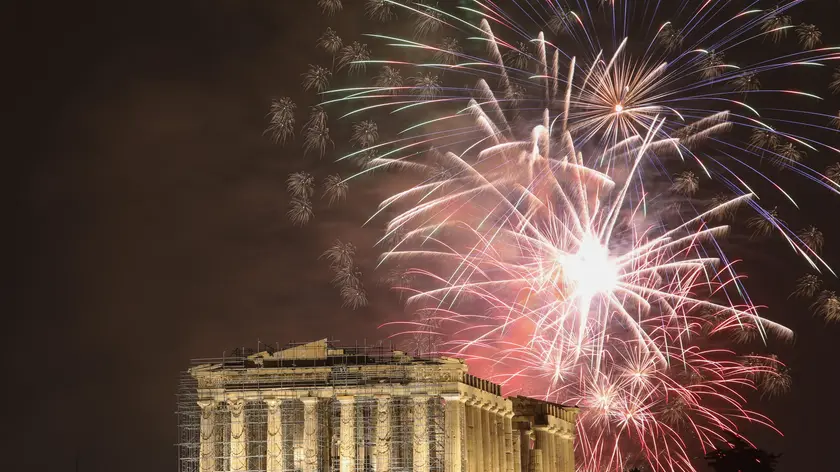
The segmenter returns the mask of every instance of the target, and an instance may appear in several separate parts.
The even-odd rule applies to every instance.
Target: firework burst
[[[674,18],[659,21],[659,8],[637,8],[619,1],[603,3],[604,14],[590,15],[551,2],[528,18],[565,38],[554,43],[542,33],[530,36],[511,14],[483,1],[463,10],[482,17],[477,26],[430,3],[383,1],[416,21],[413,39],[368,35],[433,61],[377,60],[341,49],[339,68],[382,67],[372,86],[327,91],[324,103],[365,103],[352,112],[389,110],[396,117],[419,111],[425,121],[408,125],[392,140],[367,146],[340,159],[364,160],[365,173],[384,168],[419,174],[420,183],[384,200],[379,213],[391,215],[383,241],[389,242],[381,264],[401,267],[398,282],[415,314],[408,332],[416,344],[467,357],[474,365],[492,372],[508,391],[521,391],[530,383],[532,395],[583,407],[578,428],[578,459],[581,471],[621,470],[640,459],[656,471],[694,471],[690,456],[711,447],[745,421],[772,426],[770,420],[746,407],[750,388],[769,398],[790,389],[790,372],[774,356],[739,356],[729,344],[765,341],[769,336],[792,337],[789,329],[760,315],[734,266],[718,242],[731,228],[714,222],[733,218],[739,205],[757,212],[745,224],[758,235],[780,234],[815,271],[830,271],[804,233],[796,236],[773,210],[764,210],[756,197],[765,189],[795,204],[791,195],[758,168],[765,157],[781,169],[791,169],[837,194],[828,169],[824,175],[803,165],[805,151],[834,150],[818,141],[782,130],[799,109],[772,109],[783,117],[763,116],[750,98],[778,94],[808,100],[820,98],[805,91],[763,88],[761,78],[776,69],[811,66],[838,59],[838,48],[819,48],[819,29],[794,25],[788,11],[798,2],[784,2],[771,11],[743,10],[729,1],[680,2]],[[734,64],[726,63],[744,42],[782,41],[791,28],[806,51]],[[335,272],[346,305],[368,303],[352,263]],[[822,291],[813,309],[828,321],[839,317],[835,294]],[[691,210],[709,186],[721,190],[707,210],[692,214],[664,212],[671,206]],[[452,75],[471,80],[473,88],[447,86]],[[412,66],[419,71],[404,84],[397,67]],[[428,36],[447,38],[435,45],[418,42]],[[675,175],[670,193],[661,181]]]

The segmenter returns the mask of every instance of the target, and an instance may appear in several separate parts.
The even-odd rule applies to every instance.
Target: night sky
[[[12,441],[4,461],[7,469],[73,470],[77,457],[81,471],[175,471],[175,392],[179,374],[194,357],[219,356],[237,346],[255,347],[258,339],[269,343],[330,337],[346,342],[380,339],[387,334],[376,327],[403,314],[398,301],[368,279],[373,306],[355,312],[343,309],[337,293],[329,284],[330,272],[318,256],[339,233],[362,247],[371,245],[379,228],[358,228],[379,197],[374,189],[354,187],[345,206],[319,215],[306,229],[293,228],[286,218],[285,178],[305,161],[296,145],[285,150],[263,136],[270,99],[299,90],[300,76],[312,59],[313,43],[328,23],[350,38],[365,30],[366,25],[322,18],[309,0],[200,0],[116,2],[77,2],[19,5],[3,16],[12,69],[10,91],[12,115],[5,176],[14,195],[5,201],[16,224],[7,226],[12,306],[6,313],[7,414]],[[751,245],[748,287],[756,303],[772,306],[769,315],[796,330],[795,344],[772,346],[791,367],[794,383],[791,393],[756,407],[771,416],[786,436],[757,435],[759,445],[783,454],[780,472],[836,470],[840,429],[840,324],[826,326],[799,301],[786,300],[794,279],[807,270],[780,241]],[[786,220],[816,223],[826,235],[826,258],[840,268],[840,198],[814,189],[793,188],[809,206]],[[818,13],[825,21],[840,17],[836,2],[825,1]],[[828,42],[839,42],[835,22],[822,25]],[[809,162],[820,170],[831,162],[824,154]],[[837,133],[824,139],[839,148]],[[358,263],[368,269],[374,261],[361,259]],[[830,109],[840,108],[835,96]]]

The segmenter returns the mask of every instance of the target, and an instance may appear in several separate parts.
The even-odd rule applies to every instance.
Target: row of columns
[[[513,413],[490,402],[483,401],[479,398],[455,394],[442,396],[446,402],[445,425],[445,472],[515,472],[515,454],[513,448],[512,421]]]
[[[529,468],[531,472],[574,472],[574,460],[573,435],[553,426],[535,426],[535,447],[534,451],[535,463]]]
[[[428,418],[428,401],[430,397],[426,395],[411,395],[412,409],[413,471],[429,472],[430,448]],[[339,442],[338,447],[340,472],[355,472],[357,455],[355,433],[355,396],[342,396],[337,399],[340,406]],[[284,470],[284,444],[282,422],[282,400],[271,398],[265,400],[267,408],[266,451],[266,472],[280,472]],[[377,472],[389,472],[391,459],[391,397],[386,395],[376,396],[376,417],[374,457]],[[319,397],[302,397],[303,409],[302,472],[318,472],[318,445],[319,425],[317,411]],[[228,400],[228,409],[230,413],[230,471],[243,472],[248,470],[247,457],[247,434],[245,430],[244,399]],[[216,471],[215,462],[214,419],[215,401],[203,400],[197,403],[201,409],[200,425],[199,472],[212,472]]]
[[[531,431],[519,430],[513,431],[513,411],[476,397],[452,394],[442,396],[445,402],[444,454],[445,472],[574,472],[573,449],[573,435],[552,426],[534,426],[534,449],[530,451]],[[430,467],[430,451],[428,405],[429,395],[411,395],[413,468],[414,472],[428,472]],[[355,426],[355,396],[342,396],[337,398],[340,406],[340,420],[338,449],[340,472],[355,472],[358,455]],[[271,398],[267,400],[266,472],[280,472],[284,470],[284,443],[282,423],[282,400]],[[374,460],[377,472],[389,472],[391,460],[391,397],[387,395],[376,396]],[[302,472],[317,472],[319,468],[318,446],[319,424],[317,409],[319,397],[303,397],[303,399]],[[247,470],[247,436],[244,413],[245,400],[235,399],[227,402],[230,413],[230,471],[243,472]],[[214,425],[214,401],[198,401],[201,408],[199,460],[199,472],[215,472]]]

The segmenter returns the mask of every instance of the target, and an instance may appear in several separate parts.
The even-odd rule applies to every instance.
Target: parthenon
[[[325,340],[219,359],[198,360],[182,380],[178,403],[180,472],[362,472],[574,472],[574,426],[578,409],[523,397],[502,397],[500,385],[470,375],[464,361],[448,357],[419,358],[381,347],[338,348]]]

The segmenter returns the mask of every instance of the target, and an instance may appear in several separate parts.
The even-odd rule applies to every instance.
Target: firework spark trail
[[[763,117],[745,98],[758,93],[781,93],[809,99],[819,96],[796,90],[757,90],[743,79],[782,68],[808,66],[838,59],[837,48],[821,48],[735,67],[720,62],[722,53],[779,32],[765,27],[769,12],[729,9],[725,1],[679,2],[683,27],[667,26],[680,45],[675,58],[655,44],[664,24],[650,41],[642,41],[643,55],[633,53],[627,6],[611,1],[611,45],[603,46],[596,17],[587,2],[575,1],[579,14],[567,9],[573,45],[556,46],[540,33],[530,37],[512,16],[488,0],[466,9],[484,16],[476,26],[430,5],[387,2],[440,21],[482,45],[486,59],[458,51],[453,64],[365,60],[359,64],[399,64],[457,72],[475,78],[476,88],[443,87],[434,100],[418,100],[411,87],[365,87],[325,92],[329,103],[366,103],[355,112],[392,107],[392,113],[432,111],[434,117],[404,129],[396,140],[370,146],[387,152],[370,160],[366,170],[394,167],[426,176],[426,180],[385,200],[377,213],[392,213],[384,239],[400,235],[383,256],[383,264],[398,263],[415,279],[406,301],[420,316],[405,331],[430,333],[446,338],[445,350],[491,367],[507,389],[520,390],[531,383],[542,389],[525,393],[584,407],[578,424],[578,455],[581,471],[621,470],[636,459],[626,451],[637,451],[654,470],[694,471],[690,458],[749,422],[773,427],[769,419],[748,409],[746,392],[758,386],[787,386],[783,365],[774,357],[741,357],[732,350],[712,347],[721,336],[791,338],[791,330],[759,315],[733,265],[716,240],[730,229],[712,221],[744,204],[754,208],[768,220],[762,228],[777,231],[816,270],[832,269],[773,213],[759,206],[749,178],[755,174],[796,205],[790,194],[749,161],[779,150],[732,140],[733,129],[764,129],[783,142],[837,151],[821,142],[773,128],[786,121]],[[699,165],[705,177],[722,181],[735,195],[676,223],[660,217],[663,198],[649,174],[651,168],[665,170],[674,158]],[[838,194],[822,174],[792,159],[784,165]],[[415,41],[371,34],[398,47],[433,53],[441,49]],[[549,1],[550,9],[523,13],[541,29],[561,7]],[[536,55],[499,38],[497,27],[536,48]],[[533,69],[513,68],[504,63],[509,51],[528,58]],[[664,5],[642,2],[650,25]],[[449,131],[417,131],[454,121],[460,123]],[[455,103],[458,111],[434,115],[442,106]],[[437,148],[431,154],[417,152],[432,143]],[[743,91],[723,86],[741,80]],[[709,64],[722,70],[704,76]],[[719,107],[736,105],[743,114]],[[778,14],[800,2],[781,5]]]

